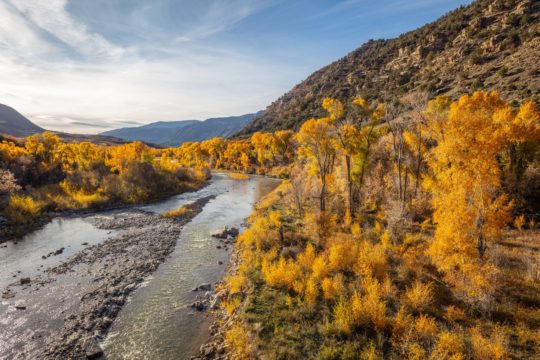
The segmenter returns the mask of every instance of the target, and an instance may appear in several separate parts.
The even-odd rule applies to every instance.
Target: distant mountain
[[[48,131],[38,126],[14,109],[6,105],[0,104],[0,141],[10,139],[11,137],[20,138]],[[73,134],[55,131],[51,131],[60,137],[64,142],[71,143],[85,142],[86,141],[101,145],[113,145],[124,144],[128,141],[122,139],[110,136],[78,134]]]
[[[4,134],[13,136],[18,137],[23,137],[38,133],[45,131],[44,129],[36,125],[29,120],[14,109],[6,105],[0,104],[0,134]]]
[[[248,124],[252,119],[261,114],[259,113],[228,117],[218,118],[213,118],[202,121],[196,120],[174,121],[167,122],[161,121],[138,127],[134,127],[122,128],[101,133],[100,135],[112,136],[131,141],[138,140],[163,146],[178,146],[186,142],[197,141],[201,141],[215,137],[227,138],[238,132]]]
[[[323,116],[321,102],[324,97],[333,97],[348,103],[357,96],[389,102],[402,95],[417,91],[425,91],[433,95],[448,95],[454,97],[477,90],[497,90],[507,99],[522,100],[526,98],[540,99],[540,0],[478,0],[467,6],[462,7],[418,29],[389,40],[371,40],[339,60],[317,71],[269,106],[263,114],[254,119],[238,136],[247,136],[256,131],[272,131],[280,129],[298,129],[303,122],[310,118]]]

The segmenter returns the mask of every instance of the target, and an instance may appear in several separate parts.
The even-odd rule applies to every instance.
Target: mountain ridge
[[[156,122],[137,127],[128,127],[107,131],[100,134],[101,135],[113,136],[127,140],[132,141],[138,140],[156,144],[162,146],[178,146],[185,142],[196,141],[201,141],[215,137],[221,137],[226,138],[232,136],[243,128],[256,116],[261,115],[261,112],[236,116],[211,118],[204,120],[163,121]]]
[[[418,91],[428,92],[431,96],[446,95],[453,97],[476,90],[498,90],[502,96],[518,100],[540,97],[540,64],[535,59],[540,58],[540,28],[539,24],[540,2],[533,0],[477,0],[469,5],[461,7],[428,24],[392,39],[369,41],[340,59],[316,71],[268,106],[264,113],[256,118],[235,136],[247,136],[257,131],[273,131],[283,129],[297,130],[303,122],[310,118],[322,116],[321,104],[323,97],[335,97],[348,104],[354,97],[362,96],[370,100],[392,101],[402,95]]]
[[[45,130],[32,122],[16,110],[9,106],[4,104],[0,104],[0,134],[6,134],[12,136],[19,137],[23,137],[31,135],[45,131]]]

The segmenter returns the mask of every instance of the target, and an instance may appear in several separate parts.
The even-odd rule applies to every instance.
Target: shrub
[[[10,195],[15,193],[21,190],[21,188],[18,184],[13,173],[7,170],[0,169],[0,202],[4,195]]]
[[[413,310],[418,312],[426,310],[433,302],[433,285],[430,283],[423,283],[417,279],[414,284],[405,291],[404,298],[405,303]]]
[[[351,240],[331,245],[329,249],[328,264],[330,271],[348,271],[352,270],[356,258],[355,253],[356,252],[354,244]]]
[[[322,281],[321,286],[323,293],[324,298],[328,300],[333,300],[337,298],[344,293],[345,289],[344,278],[342,274],[337,274],[332,277],[327,277]]]
[[[107,203],[109,201],[108,197],[97,192],[92,194],[86,194],[82,192],[69,193],[69,196],[76,202],[78,207],[85,208],[89,208],[98,205]]]
[[[295,260],[285,260],[284,258],[280,258],[277,262],[271,263],[265,259],[262,264],[262,269],[265,280],[269,286],[279,288],[286,288],[292,290],[294,289],[296,281],[300,277],[301,273],[300,266],[293,261]]]
[[[34,200],[31,196],[26,196],[12,195],[9,199],[8,204],[5,209],[4,214],[12,223],[17,224],[25,224],[31,222],[32,220],[40,215],[43,205],[43,204],[39,202]]]
[[[362,350],[362,352],[360,355],[360,359],[365,360],[376,360],[383,359],[383,356],[373,343],[369,343],[371,344],[367,346]]]
[[[508,342],[506,328],[497,325],[492,328],[489,336],[484,336],[481,329],[478,325],[470,330],[472,350],[476,359],[485,360],[492,359],[496,360],[508,358],[507,344]]]
[[[521,232],[523,230],[523,226],[524,226],[526,222],[525,215],[521,215],[515,218],[514,223],[515,226],[517,230]]]
[[[437,325],[435,319],[432,318],[422,313],[415,321],[415,329],[419,336],[426,339],[430,340],[436,336],[437,330]]]
[[[171,210],[165,212],[160,215],[163,218],[178,218],[183,217],[190,214],[194,211],[192,206],[191,204],[187,204],[175,209]]]
[[[465,348],[464,343],[462,337],[457,334],[447,331],[442,331],[438,336],[436,345],[431,355],[431,359],[465,359],[464,352]]]
[[[393,319],[392,328],[392,340],[394,347],[405,341],[410,338],[413,332],[414,319],[408,312],[405,307],[401,307],[398,311]]]
[[[366,241],[363,241],[359,246],[357,259],[354,270],[357,275],[366,276],[373,276],[381,280],[385,278],[388,270],[388,263],[385,249],[383,245],[379,244],[373,245]]]
[[[458,308],[453,305],[450,305],[446,310],[445,317],[448,322],[453,323],[457,322],[458,321],[463,321],[465,318],[465,313],[462,309]]]
[[[333,311],[334,313],[334,323],[337,329],[342,332],[346,334],[350,334],[354,327],[354,320],[353,313],[351,310],[351,305],[348,300],[343,296],[334,307]]]
[[[247,360],[252,358],[252,351],[249,338],[245,329],[240,325],[235,324],[226,332],[225,337],[225,341],[230,347],[235,355],[235,358],[239,360]]]
[[[413,344],[409,346],[407,357],[408,360],[420,360],[427,359],[426,352],[426,351],[423,347],[416,343],[413,343]]]
[[[229,172],[228,175],[231,178],[238,180],[249,180],[249,176],[245,174],[239,173],[235,173]]]

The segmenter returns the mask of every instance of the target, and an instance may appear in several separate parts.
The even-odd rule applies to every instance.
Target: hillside
[[[453,97],[479,89],[487,90],[496,89],[506,98],[519,99],[540,97],[540,65],[537,60],[540,56],[540,2],[532,0],[479,0],[466,7],[462,7],[442,17],[434,22],[390,40],[372,40],[339,60],[317,71],[269,106],[264,113],[247,126],[239,135],[248,135],[256,131],[270,131],[280,129],[298,129],[301,123],[310,118],[322,115],[320,105],[323,97],[335,97],[346,103],[356,96],[387,101],[411,92],[426,91],[433,95],[449,95]]]
[[[166,121],[155,122],[144,126],[123,128],[113,130],[102,133],[101,135],[113,136],[131,141],[138,140],[164,146],[177,146],[183,143],[193,141],[200,141],[216,137],[226,138],[238,132],[256,116],[261,113],[219,118],[213,118],[202,121],[195,120],[175,121],[166,122]]]
[[[164,121],[156,122],[142,126],[136,127],[127,127],[103,132],[102,135],[112,135],[123,139],[132,141],[137,140],[142,140],[156,144],[161,144],[170,140],[171,135],[171,131],[174,132],[184,127],[199,122],[195,120],[187,120],[183,121],[172,121],[168,122]]]
[[[6,105],[0,104],[0,141],[13,137],[16,138],[20,138],[43,132],[47,130],[38,126],[14,109]],[[75,134],[51,131],[60,137],[63,141],[68,143],[91,142],[100,145],[116,145],[128,143],[127,141],[118,137],[99,135]]]
[[[4,134],[13,136],[18,137],[22,137],[45,131],[44,129],[36,125],[29,120],[14,109],[6,105],[0,104],[0,134]]]

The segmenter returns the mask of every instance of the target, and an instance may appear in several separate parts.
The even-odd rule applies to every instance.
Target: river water
[[[200,346],[208,337],[209,318],[207,314],[194,311],[189,306],[195,299],[196,294],[190,290],[202,283],[215,283],[221,279],[225,271],[230,252],[215,247],[220,243],[209,235],[215,230],[227,226],[241,227],[242,222],[251,212],[255,203],[279,184],[278,180],[255,176],[247,180],[234,180],[223,174],[215,174],[208,185],[199,191],[177,195],[162,202],[140,207],[145,210],[158,213],[175,208],[209,195],[216,195],[195,218],[184,227],[173,252],[152,275],[146,278],[142,286],[133,293],[129,301],[121,310],[102,345],[107,359],[183,359],[195,354]],[[85,247],[105,240],[112,232],[95,228],[88,217],[58,218],[43,228],[16,241],[10,241],[0,248],[0,288],[22,278],[38,276],[44,268],[57,265]],[[4,316],[0,321],[0,327],[10,328],[10,337],[0,335],[0,357],[16,358],[14,351],[17,347],[17,332],[13,328],[19,327],[22,335],[30,324],[33,332],[38,333],[42,324],[49,328],[55,325],[47,321],[47,312],[53,313],[54,309],[41,309],[38,314],[29,313],[23,322],[19,318],[16,324],[10,323],[10,316]],[[7,314],[14,311],[4,300],[0,306],[0,313]],[[64,248],[62,254],[45,258],[41,257],[60,248]],[[110,216],[111,212],[102,212],[91,216]],[[2,353],[3,349],[10,352]]]

